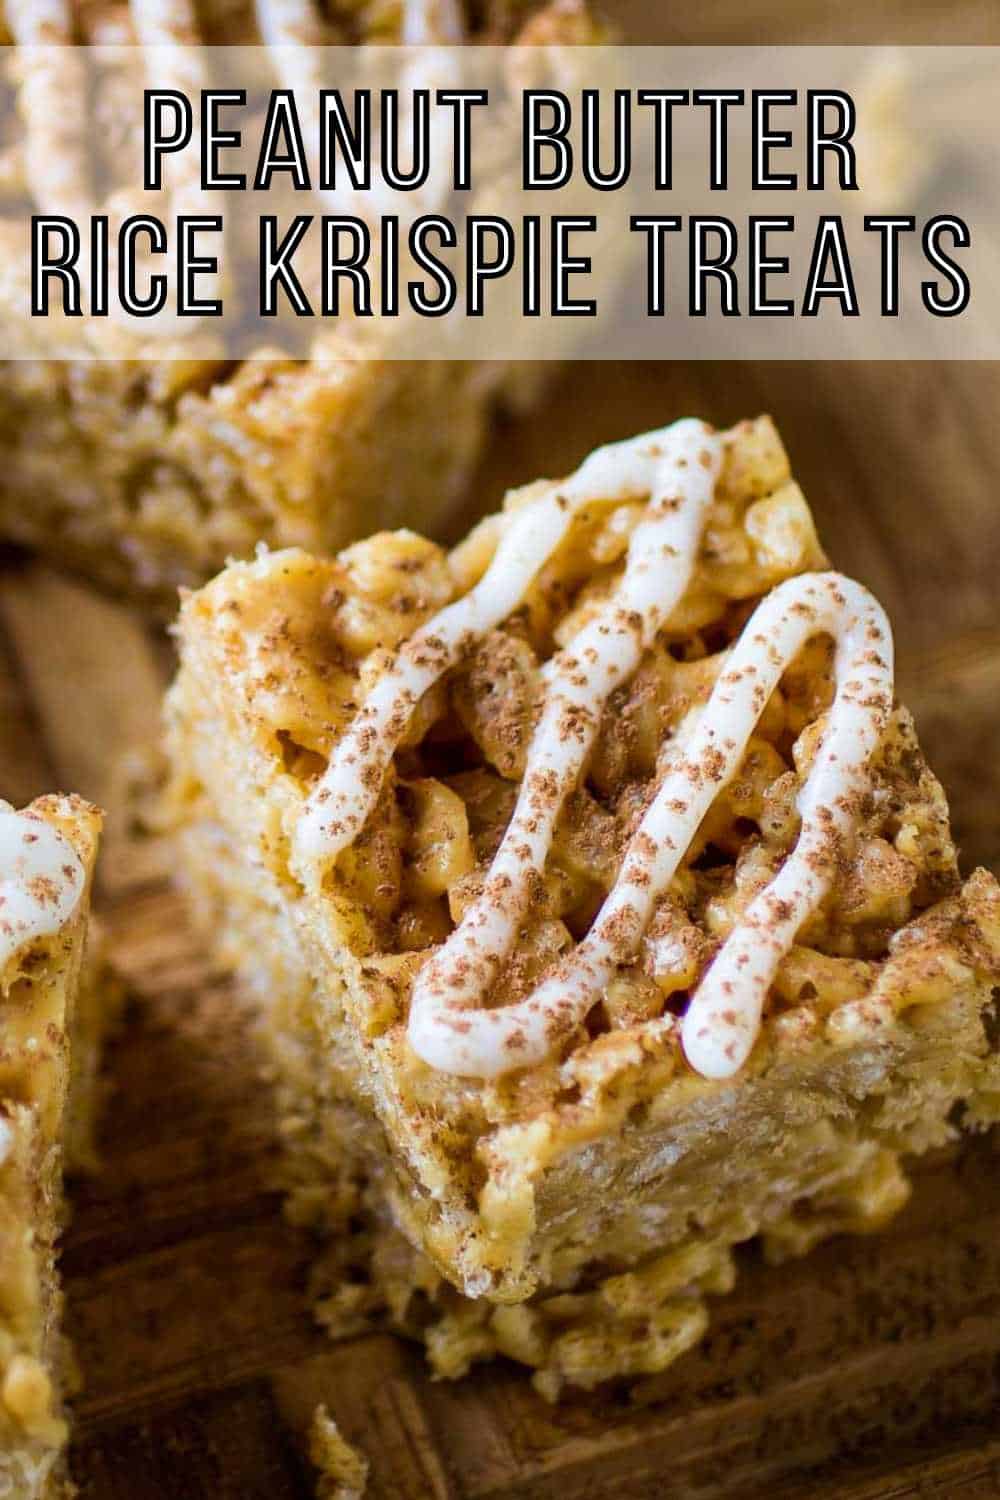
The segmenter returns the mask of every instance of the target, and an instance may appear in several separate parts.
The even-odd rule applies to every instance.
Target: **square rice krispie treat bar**
[[[95,808],[75,797],[45,796],[20,812],[0,803],[0,1257],[0,1493],[9,1500],[46,1500],[64,1493],[61,1455],[68,1431],[62,1397],[64,1359],[60,1323],[61,1299],[56,1270],[56,1243],[62,1219],[62,1168],[88,1166],[92,1157],[90,1132],[97,1054],[104,1018],[95,958],[85,958],[90,887],[101,821]]]
[[[192,346],[138,336],[106,321],[84,319],[72,332],[96,357],[7,359],[0,383],[0,537],[37,548],[111,587],[173,613],[178,585],[203,582],[233,557],[248,557],[257,541],[329,552],[379,526],[395,526],[416,507],[430,530],[452,509],[475,466],[496,411],[527,409],[538,399],[556,363],[400,360],[394,323],[365,324],[364,350],[349,323],[318,335],[307,358],[290,358],[262,348],[250,359],[192,355]],[[322,4],[319,0],[215,0],[195,8],[186,0],[131,0],[131,5],[65,0],[39,9],[31,0],[0,0],[0,41],[31,45],[61,41],[156,47],[160,68],[171,44],[270,44],[282,60],[293,42],[314,46],[357,42],[510,41],[581,45],[602,35],[579,0],[556,0],[547,6],[510,0],[465,6],[458,0]],[[24,223],[32,205],[88,215],[99,210],[83,187],[91,175],[105,175],[116,188],[102,211],[121,214],[141,181],[141,143],[128,123],[142,120],[133,55],[117,77],[113,66],[89,106],[70,58],[62,74],[41,51],[21,82],[21,133],[6,141],[0,121],[0,249],[10,240],[10,263],[20,265]],[[64,126],[76,103],[82,120],[90,106],[99,111],[89,135],[76,138]],[[106,156],[93,174],[83,145]]]
[[[907,1199],[905,1161],[996,1115],[1000,1094],[985,1024],[1000,963],[1000,888],[985,870],[960,878],[943,791],[923,759],[908,712],[894,700],[891,626],[862,586],[829,570],[776,431],[766,417],[720,433],[693,419],[595,452],[569,479],[528,485],[449,554],[409,531],[378,535],[328,560],[290,549],[233,566],[182,604],[179,675],[167,702],[175,810],[191,896],[223,957],[239,970],[276,1064],[284,1134],[293,1148],[296,1214],[330,1230],[352,1226],[329,1250],[322,1313],[335,1327],[387,1306],[395,1324],[424,1338],[437,1371],[453,1376],[497,1350],[534,1368],[542,1392],[658,1371],[701,1337],[707,1299],[733,1284],[732,1246],[759,1235],[772,1258],[802,1251],[829,1233],[878,1229]]]

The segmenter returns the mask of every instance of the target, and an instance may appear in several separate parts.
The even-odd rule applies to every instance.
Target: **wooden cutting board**
[[[333,1346],[311,1325],[302,1294],[310,1246],[285,1224],[269,1182],[274,1161],[268,1092],[222,981],[212,973],[164,876],[164,851],[138,838],[125,817],[120,760],[140,774],[170,663],[169,647],[127,611],[38,566],[10,560],[0,571],[0,794],[18,802],[53,786],[85,792],[110,811],[99,901],[135,1002],[109,1060],[115,1082],[103,1128],[104,1176],[78,1190],[64,1257],[69,1323],[84,1376],[72,1462],[85,1496],[104,1500],[303,1500],[314,1492],[302,1435],[321,1400],[371,1458],[374,1500],[611,1500],[769,1496],[816,1500],[964,1500],[1000,1494],[1000,1152],[983,1140],[929,1163],[911,1205],[885,1238],[836,1241],[791,1267],[768,1269],[748,1250],[736,1295],[717,1304],[706,1344],[636,1392],[545,1406],[516,1367],[497,1363],[456,1385],[431,1383],[417,1351],[384,1334]],[[568,469],[592,444],[693,411],[723,423],[767,408],[777,417],[833,558],[876,588],[896,621],[902,689],[916,711],[928,752],[946,779],[967,861],[1000,865],[1000,548],[997,541],[1000,369],[989,367],[672,366],[582,367],[554,392],[543,421],[504,430],[470,495],[469,515],[494,504],[505,483]]]

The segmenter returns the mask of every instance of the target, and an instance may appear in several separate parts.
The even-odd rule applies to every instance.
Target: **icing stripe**
[[[56,935],[73,914],[83,891],[86,877],[82,862],[71,844],[56,828],[35,814],[17,812],[8,804],[0,802],[0,972],[17,952],[37,938]]]
[[[344,38],[321,12],[316,0],[256,0],[255,7],[259,30],[283,85],[294,93],[306,143],[310,167],[318,184],[320,172],[318,145],[322,132],[319,91],[328,84],[332,60],[323,49],[344,44]],[[399,60],[401,94],[421,86],[432,90],[460,83],[458,60],[448,49],[463,42],[466,34],[459,0],[402,0],[400,45],[434,47],[433,55],[423,61],[411,56]],[[320,192],[328,211],[376,222],[382,214],[400,214],[400,194],[390,189],[380,170],[374,168],[368,188],[363,191],[341,180],[336,188]],[[425,186],[411,194],[413,215],[441,202],[447,190],[450,137],[436,113],[432,117],[429,155],[433,166]]]
[[[446,997],[448,1010],[471,1005],[494,983],[500,966],[510,953],[531,897],[533,877],[542,875],[562,805],[576,787],[610,694],[635,671],[688,585],[721,464],[721,441],[692,424],[675,430],[659,441],[648,441],[644,456],[656,467],[647,514],[631,536],[625,572],[616,593],[546,667],[547,693],[540,721],[531,743],[516,806],[480,895],[466,911],[458,927],[416,978],[412,1004],[416,1019],[410,1038],[421,1052],[423,1014],[434,1014],[434,996]]]
[[[774,635],[766,649],[773,676],[779,661],[790,661],[813,632],[823,631],[836,642],[835,664],[836,693],[819,750],[798,800],[802,828],[797,843],[776,877],[752,903],[730,934],[693,997],[682,1026],[682,1041],[690,1064],[706,1077],[731,1077],[748,1057],[759,1029],[764,1003],[778,968],[804,922],[816,911],[835,877],[837,857],[857,824],[860,799],[868,785],[867,765],[889,720],[893,702],[893,645],[890,623],[876,600],[859,585],[836,575],[822,575],[818,602],[810,583],[784,587],[793,600],[774,624]],[[770,619],[753,630],[768,635]],[[726,676],[740,669],[735,661]],[[804,610],[816,611],[812,620]]]
[[[410,1008],[409,1041],[420,1056],[438,1070],[487,1078],[546,1059],[556,1043],[583,1020],[620,964],[633,958],[660,895],[664,893],[715,797],[738,770],[753,728],[785,670],[811,636],[829,633],[836,643],[836,689],[822,741],[798,802],[803,824],[795,851],[731,934],[693,997],[681,1031],[691,1066],[708,1077],[731,1077],[747,1058],[757,1033],[764,1000],[780,961],[829,888],[843,843],[857,818],[857,801],[867,785],[866,766],[888,720],[893,699],[891,630],[882,608],[864,588],[838,574],[805,574],[780,585],[756,608],[688,741],[671,767],[626,851],[620,874],[586,938],[527,999],[492,1011],[454,1006],[442,986],[423,990]]]
[[[668,428],[594,451],[567,482],[554,485],[545,496],[514,513],[486,573],[467,594],[441,611],[403,644],[334,749],[326,772],[311,794],[294,832],[293,871],[308,883],[316,883],[338,854],[356,839],[376,803],[391,759],[422,696],[488,633],[518,608],[532,583],[565,538],[577,513],[595,501],[619,502],[649,495],[657,486],[663,446],[692,438],[710,447],[711,430],[702,422],[686,419]]]
[[[4,17],[19,51],[20,91],[19,104],[25,123],[25,171],[33,196],[43,212],[68,215],[80,225],[83,250],[90,248],[85,226],[93,207],[86,137],[81,125],[87,114],[87,78],[81,59],[74,51],[75,19],[70,0],[4,0]]]
[[[262,41],[270,49],[288,49],[287,62],[297,64],[304,61],[306,68],[310,66],[307,49],[303,60],[293,49],[306,49],[330,44],[325,22],[314,0],[256,0],[255,10]],[[319,85],[319,71],[301,75],[312,85]],[[289,86],[294,86],[294,75],[282,74]]]
[[[465,30],[461,9],[458,0],[404,0],[401,40],[405,46],[420,45],[453,46],[463,43]]]
[[[722,440],[701,422],[689,421],[594,452],[571,478],[511,517],[490,566],[475,587],[423,625],[400,649],[337,745],[294,830],[293,869],[312,885],[362,830],[378,799],[389,766],[419,700],[492,629],[517,609],[585,506],[645,497],[648,508],[630,540],[625,570],[613,596],[542,670],[547,691],[512,817],[478,899],[416,977],[407,1032],[415,1052],[436,1069],[466,1076],[491,1077],[542,1061],[586,1016],[619,966],[633,960],[660,896],[665,893],[715,798],[738,770],[759,717],[786,669],[809,639],[825,633],[835,641],[835,694],[819,749],[800,796],[801,830],[797,846],[730,935],[692,998],[680,1035],[691,1066],[708,1077],[729,1077],[743,1065],[755,1041],[766,996],[782,958],[830,888],[839,855],[856,822],[870,758],[892,710],[892,634],[883,610],[863,587],[835,573],[801,575],[779,586],[759,604],[686,741],[670,748],[665,778],[625,853],[617,880],[587,935],[529,997],[513,1005],[481,1008],[512,950],[536,882],[543,874],[561,808],[579,782],[609,697],[637,668],[690,582],[722,458]]]
[[[149,59],[157,88],[170,88],[197,102],[211,82],[205,63],[205,51],[199,44],[199,34],[193,0],[130,0],[130,11],[138,44]],[[218,194],[201,191],[201,158],[202,150],[200,110],[194,107],[191,139],[187,147],[172,158],[168,175],[169,211],[172,215],[222,213]]]

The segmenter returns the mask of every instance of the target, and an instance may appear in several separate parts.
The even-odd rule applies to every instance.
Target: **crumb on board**
[[[320,1475],[317,1487],[317,1500],[361,1500],[367,1486],[369,1463],[362,1453],[346,1441],[324,1405],[317,1408],[311,1425],[309,1451],[311,1460]]]

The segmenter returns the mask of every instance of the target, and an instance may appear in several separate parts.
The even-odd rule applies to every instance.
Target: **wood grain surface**
[[[310,1245],[284,1223],[271,1183],[275,1158],[268,1091],[226,989],[195,943],[165,874],[164,852],[130,826],[123,793],[126,778],[142,775],[170,650],[127,611],[29,562],[10,558],[0,570],[0,794],[18,803],[53,787],[83,791],[110,812],[99,902],[134,1002],[111,1055],[101,1177],[79,1188],[64,1257],[69,1323],[85,1382],[78,1404],[72,1468],[87,1500],[305,1500],[314,1493],[303,1437],[319,1401],[371,1458],[373,1500],[724,1500],[980,1500],[1000,1494],[1000,1151],[984,1139],[927,1163],[911,1205],[884,1238],[834,1241],[795,1265],[769,1270],[748,1250],[736,1294],[717,1305],[707,1341],[664,1375],[629,1392],[544,1405],[517,1368],[499,1362],[454,1385],[430,1382],[418,1351],[382,1334],[333,1346],[312,1326],[303,1300]],[[777,419],[833,560],[877,590],[896,624],[901,691],[915,711],[926,749],[948,788],[966,864],[1000,865],[1000,549],[998,538],[1000,367],[977,365],[675,365],[583,366],[561,381],[541,421],[506,426],[471,489],[463,521],[494,505],[506,484],[566,470],[596,443],[692,412],[722,423],[767,409]],[[621,0],[615,7],[635,41],[1000,41],[997,0],[875,0],[832,8],[819,0],[718,0],[669,10],[657,0]]]

